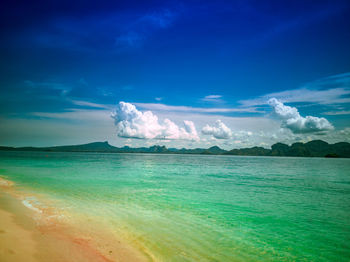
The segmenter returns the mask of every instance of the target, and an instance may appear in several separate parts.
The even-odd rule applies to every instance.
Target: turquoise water
[[[184,155],[126,154],[0,152],[0,173],[19,185],[57,200],[60,206],[74,212],[94,216],[115,232],[126,231],[157,259],[167,261],[350,261],[350,159],[292,158]]]

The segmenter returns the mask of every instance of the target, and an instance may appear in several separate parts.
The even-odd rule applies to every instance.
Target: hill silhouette
[[[147,147],[132,148],[127,146],[121,147],[115,147],[106,142],[97,142],[79,145],[56,146],[52,147],[16,147],[0,146],[0,150],[5,151],[33,151],[56,152],[89,152],[112,153],[134,153],[183,154],[200,154],[223,155],[261,156],[282,156],[305,157],[327,157],[334,158],[339,157],[346,158],[350,158],[350,143],[342,142],[331,144],[321,140],[315,140],[305,143],[298,142],[291,145],[281,143],[277,143],[271,146],[271,149],[267,149],[262,147],[257,147],[234,149],[228,151],[216,146],[211,147],[206,149],[204,148],[186,149],[186,148],[179,149],[156,145],[155,146]]]

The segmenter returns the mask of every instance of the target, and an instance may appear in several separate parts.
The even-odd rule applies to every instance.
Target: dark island
[[[132,148],[127,146],[123,147],[116,147],[112,146],[107,142],[97,142],[79,145],[60,146],[48,147],[10,147],[0,146],[0,151],[33,151],[56,152],[89,152],[112,153],[147,153],[170,154],[196,154],[219,155],[230,155],[253,156],[280,156],[307,157],[350,158],[350,143],[342,142],[331,144],[321,140],[315,140],[305,143],[297,142],[290,146],[282,143],[277,143],[271,146],[271,149],[260,147],[233,149],[228,151],[215,146],[205,149],[203,148],[187,149],[166,148],[165,146],[159,146],[157,145],[149,147]]]

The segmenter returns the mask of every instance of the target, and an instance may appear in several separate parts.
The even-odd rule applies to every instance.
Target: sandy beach
[[[13,182],[4,178],[0,178],[0,256],[2,262],[25,261],[29,262],[36,261],[140,261],[148,261],[149,259],[141,252],[120,240],[109,234],[108,231],[91,225],[80,225],[79,228],[60,220],[55,219],[50,209],[44,210],[36,210],[36,208],[29,208],[25,206],[21,200],[21,192],[18,192]]]

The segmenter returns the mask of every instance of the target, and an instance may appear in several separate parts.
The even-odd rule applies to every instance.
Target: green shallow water
[[[138,241],[158,259],[166,261],[343,261],[350,261],[350,159],[291,158],[181,155],[67,153],[13,152],[0,152],[0,174],[22,186],[38,193],[44,194],[57,201],[61,207],[86,216],[93,216],[106,225],[113,231],[123,230],[129,232],[133,239]]]

